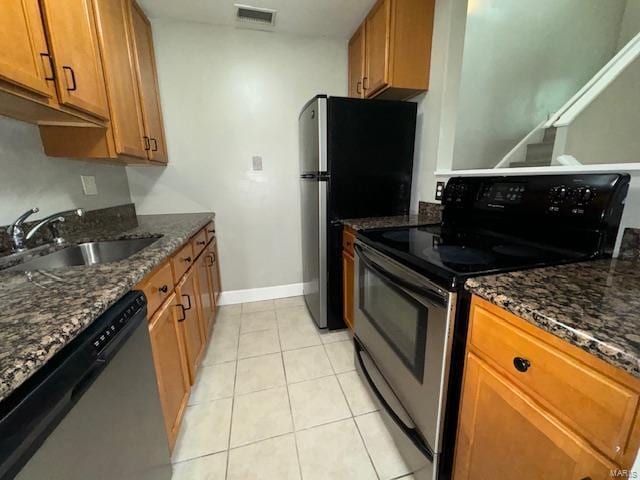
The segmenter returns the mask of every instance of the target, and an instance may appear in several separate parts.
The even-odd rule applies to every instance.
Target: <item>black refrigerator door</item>
[[[330,182],[328,214],[330,220],[375,216],[400,215],[409,213],[416,124],[417,104],[411,102],[379,101],[330,97],[327,106],[327,125],[328,167]]]

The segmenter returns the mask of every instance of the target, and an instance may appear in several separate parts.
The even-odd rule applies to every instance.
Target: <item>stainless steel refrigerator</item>
[[[417,104],[409,102],[366,100],[318,95],[305,105],[299,117],[303,283],[305,302],[318,327],[333,329],[345,327],[342,316],[342,290],[341,243],[343,219],[407,214],[409,210],[414,150]]]

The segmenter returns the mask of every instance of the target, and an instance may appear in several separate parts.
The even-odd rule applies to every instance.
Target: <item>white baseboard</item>
[[[301,283],[251,289],[229,291],[225,291],[220,294],[219,305],[226,305],[243,303],[289,297],[303,295],[303,283]]]

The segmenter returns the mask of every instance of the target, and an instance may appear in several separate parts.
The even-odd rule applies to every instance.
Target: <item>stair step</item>
[[[536,143],[527,145],[527,151],[525,159],[525,162],[542,162],[546,161],[550,163],[552,156],[554,144],[552,143]]]
[[[548,160],[535,161],[513,162],[509,164],[509,168],[516,168],[535,167],[550,166],[551,164],[551,159],[546,159]]]
[[[557,129],[556,127],[550,127],[545,129],[543,140],[543,143],[554,143],[555,141]]]

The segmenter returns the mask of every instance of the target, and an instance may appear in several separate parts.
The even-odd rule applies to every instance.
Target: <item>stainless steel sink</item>
[[[160,237],[147,238],[107,241],[91,242],[74,245],[52,253],[38,257],[17,265],[7,270],[45,270],[73,266],[92,265],[113,262],[125,259],[138,252],[144,248],[157,241]]]

